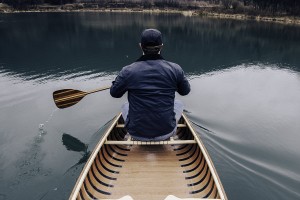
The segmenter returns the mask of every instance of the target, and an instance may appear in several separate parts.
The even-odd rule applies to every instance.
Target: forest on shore
[[[132,9],[133,11],[137,10],[148,9],[171,10],[187,10],[203,12],[227,13],[228,14],[245,14],[249,16],[291,16],[300,17],[300,0],[226,0],[0,0],[0,12],[23,11],[37,10],[41,11],[62,10],[77,10],[92,9],[96,10],[103,9]]]

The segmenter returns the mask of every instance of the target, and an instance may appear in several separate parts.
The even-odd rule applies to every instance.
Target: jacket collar
[[[140,61],[155,60],[164,60],[164,58],[159,54],[145,54],[147,55],[143,55],[136,61]]]

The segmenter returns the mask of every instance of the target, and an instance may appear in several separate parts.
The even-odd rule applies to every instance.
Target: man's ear
[[[139,45],[142,51],[143,55],[145,55],[145,54],[142,47],[141,43],[139,43]]]
[[[162,49],[163,49],[163,44],[162,42],[159,53],[157,54],[160,54]]]

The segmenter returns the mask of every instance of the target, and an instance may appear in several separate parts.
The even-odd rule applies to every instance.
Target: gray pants
[[[156,137],[151,139],[147,138],[140,137],[134,136],[134,139],[142,141],[156,141],[165,140],[169,138],[175,134],[177,129],[177,126],[176,126],[173,131],[165,135]],[[183,103],[179,100],[175,100],[174,103],[174,109],[176,121],[176,125],[177,124],[183,112]],[[124,120],[126,120],[128,115],[129,107],[129,103],[126,103],[122,105],[122,116]]]

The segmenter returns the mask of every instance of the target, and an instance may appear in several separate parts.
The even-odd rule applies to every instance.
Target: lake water
[[[291,200],[300,199],[300,61],[300,27],[287,25],[249,21],[220,20],[197,17],[187,17],[177,14],[102,13],[22,13],[17,14],[0,14],[0,200],[9,199],[67,199],[83,166],[84,152],[70,150],[62,139],[63,134],[69,135],[88,145],[91,149],[105,128],[105,124],[117,114],[121,105],[127,98],[113,99],[106,90],[86,97],[75,106],[62,110],[56,108],[52,98],[52,92],[59,89],[72,88],[86,91],[109,85],[122,67],[136,60],[141,54],[138,45],[140,34],[144,28],[155,27],[163,32],[164,42],[163,57],[181,65],[190,81],[192,89],[191,94],[185,97],[178,96],[185,104],[187,113],[203,140],[213,160],[229,199],[234,200],[271,199],[284,199]]]

